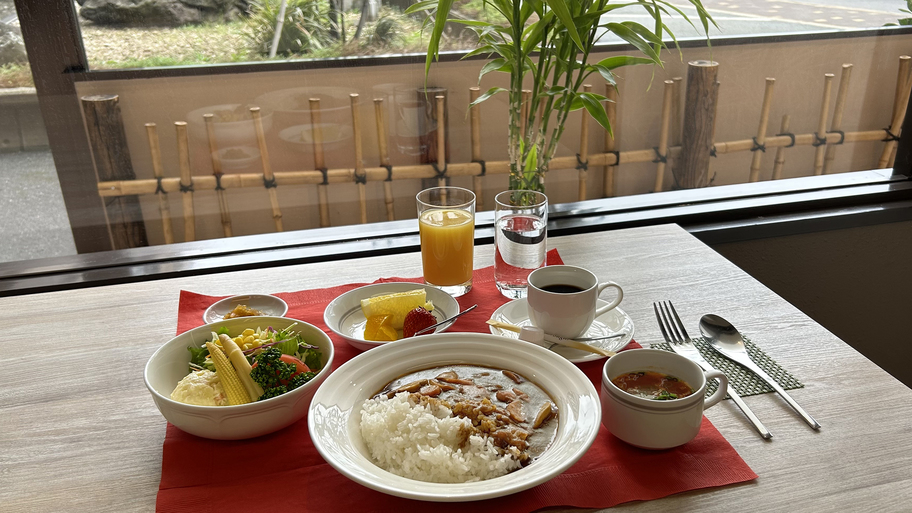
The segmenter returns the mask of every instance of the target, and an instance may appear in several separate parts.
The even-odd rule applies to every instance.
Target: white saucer
[[[623,332],[625,336],[597,341],[588,341],[585,343],[610,351],[617,351],[626,346],[634,337],[634,322],[621,308],[614,308],[595,319],[589,329],[583,336],[587,338],[611,335]],[[522,298],[510,302],[503,305],[492,314],[491,319],[519,326],[531,326],[526,299]],[[604,356],[559,345],[553,345],[549,349],[576,363],[606,358]],[[505,330],[491,326],[490,330],[492,334],[513,338],[518,338],[518,334],[514,332]],[[609,303],[599,299],[596,307],[601,307]]]
[[[224,316],[233,310],[237,305],[245,305],[252,309],[260,311],[265,316],[283,317],[288,312],[288,305],[281,299],[272,295],[258,294],[248,294],[229,297],[216,302],[209,307],[203,314],[203,320],[207,324],[223,320]]]
[[[389,343],[387,342],[365,340],[363,336],[365,326],[367,321],[360,307],[361,300],[367,298],[380,295],[402,292],[423,288],[427,291],[427,299],[433,303],[434,308],[432,313],[439,322],[459,313],[460,309],[458,302],[446,292],[431,286],[417,283],[399,282],[389,282],[369,285],[355,289],[340,295],[329,303],[324,312],[324,322],[331,331],[343,338],[352,346],[362,351]],[[436,328],[435,333],[444,332],[452,323]]]

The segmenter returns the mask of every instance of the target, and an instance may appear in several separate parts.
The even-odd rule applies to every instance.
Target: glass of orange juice
[[[457,187],[436,187],[421,191],[416,197],[418,210],[419,229],[424,281],[428,284],[439,288],[454,296],[460,296],[471,290],[472,284],[474,237],[475,202],[476,198],[472,191]]]

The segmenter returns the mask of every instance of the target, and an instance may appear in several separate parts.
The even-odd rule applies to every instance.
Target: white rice
[[[461,432],[471,427],[471,420],[454,416],[447,407],[434,407],[410,404],[407,393],[400,393],[390,400],[383,396],[365,401],[361,411],[361,434],[373,459],[380,467],[400,476],[417,480],[441,483],[457,483],[477,481],[502,476],[522,466],[512,454],[501,454],[487,435],[471,435],[463,448],[458,445],[466,438]]]

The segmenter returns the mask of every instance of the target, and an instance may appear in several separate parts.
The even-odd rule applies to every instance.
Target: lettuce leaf
[[[317,372],[322,369],[322,354],[317,346],[313,346],[301,343],[298,347],[298,352],[297,357],[305,363],[312,371]]]
[[[209,370],[215,373],[215,369],[214,365],[209,357],[209,350],[205,347],[195,347],[191,346],[187,348],[191,355],[189,370],[191,372],[197,370],[201,367]]]

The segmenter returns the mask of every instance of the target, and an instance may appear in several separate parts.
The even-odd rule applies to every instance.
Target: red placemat
[[[431,508],[440,513],[463,511],[467,505],[458,503],[427,503],[385,495],[349,480],[324,461],[310,441],[306,418],[276,433],[243,441],[217,441],[195,437],[168,423],[163,449],[162,474],[156,508],[161,512],[196,511],[241,512],[258,511],[346,511],[399,512]],[[548,482],[510,496],[474,502],[469,506],[475,511],[524,512],[550,507],[606,508],[628,501],[660,498],[680,492],[749,481],[758,477],[705,417],[697,438],[679,448],[663,451],[640,450],[616,439],[603,426],[588,452],[568,470]],[[489,332],[486,321],[506,300],[494,286],[492,266],[474,271],[472,291],[457,299],[462,308],[478,303],[478,307],[455,323],[448,331]],[[323,309],[334,297],[367,283],[359,283],[328,288],[276,294],[289,304],[287,316],[306,321],[330,333],[323,321]],[[181,291],[178,321],[178,334],[203,324],[202,313],[219,298]],[[334,368],[361,352],[331,334],[335,349]],[[599,389],[603,359],[578,365]],[[562,264],[556,249],[548,252],[548,265]],[[421,278],[388,278],[377,282],[398,281],[421,282]],[[639,346],[633,341],[627,348]]]

